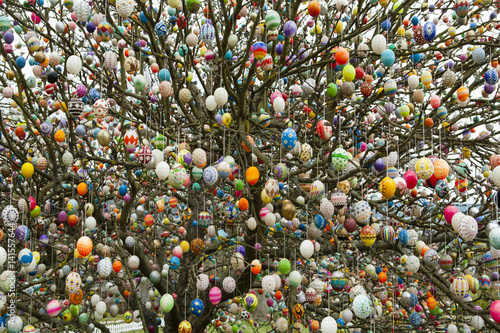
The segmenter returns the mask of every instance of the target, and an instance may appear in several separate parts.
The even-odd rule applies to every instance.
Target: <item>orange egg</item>
[[[69,225],[71,226],[75,226],[78,222],[78,217],[75,215],[73,214],[68,216],[68,220],[67,220]]]
[[[340,47],[342,48],[337,49],[337,50],[335,54],[335,58],[338,64],[343,65],[345,65],[349,60],[349,52],[347,49]]]
[[[314,1],[310,1],[307,8],[309,15],[313,17],[317,17],[320,13],[321,9],[320,3],[318,1],[312,0]]]
[[[426,118],[424,122],[425,126],[428,128],[432,127],[434,123],[432,118]]]
[[[116,260],[113,264],[113,271],[117,273],[121,271],[122,267],[122,263],[120,261]]]
[[[378,278],[379,282],[383,284],[384,283],[387,281],[387,276],[385,272],[381,272],[378,274]]]
[[[256,167],[252,166],[246,170],[246,178],[249,184],[251,185],[255,185],[259,179],[260,173],[259,175],[259,171]]]
[[[245,211],[248,210],[249,206],[249,203],[247,199],[245,198],[241,198],[239,201],[239,208],[241,211]]]
[[[21,127],[17,127],[15,130],[15,134],[18,138],[22,138],[21,139],[25,137],[25,133],[23,128]]]
[[[55,140],[58,142],[63,142],[65,139],[65,134],[63,130],[61,129],[57,131],[56,130],[55,136]]]
[[[77,187],[77,191],[79,195],[84,196],[88,191],[87,184],[83,182],[81,182]]]
[[[422,258],[424,256],[426,252],[430,249],[430,247],[426,245],[426,246],[423,247],[421,251]]]
[[[157,73],[159,70],[159,65],[157,63],[153,63],[151,66],[151,69],[153,73]]]
[[[247,152],[251,152],[251,148],[247,147],[244,142],[242,142],[242,146],[245,151]],[[247,136],[248,141],[249,141],[252,146],[254,145],[254,141],[252,137],[251,136]]]

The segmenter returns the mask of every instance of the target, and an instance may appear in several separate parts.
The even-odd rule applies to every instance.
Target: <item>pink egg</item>
[[[415,172],[410,170],[403,175],[403,179],[407,182],[406,183],[408,189],[413,189],[417,185],[418,179],[418,178]]]
[[[268,208],[267,207],[263,207],[260,211],[260,218],[263,219],[264,219],[265,216],[270,212]]]
[[[48,303],[47,308],[47,314],[52,317],[57,317],[61,311],[61,305],[59,301],[55,300],[52,300]]]
[[[181,247],[180,246],[176,246],[176,248],[175,246],[172,252],[174,256],[180,259],[183,253],[183,251]]]
[[[458,212],[459,212],[458,208],[452,205],[448,206],[447,206],[444,211],[444,216],[446,220],[450,225],[452,220],[452,219],[454,215]]]
[[[36,200],[32,197],[30,195],[29,199],[30,203],[30,210],[31,212],[34,208],[35,210],[36,204]]]
[[[217,305],[220,302],[222,294],[220,289],[217,287],[212,287],[209,293],[209,297],[210,301],[213,305]]]
[[[441,100],[439,96],[435,95],[434,95],[430,98],[430,102],[431,106],[435,109],[439,108],[441,104]]]
[[[496,323],[500,323],[500,300],[493,301],[490,307],[490,313],[492,317],[492,318]]]

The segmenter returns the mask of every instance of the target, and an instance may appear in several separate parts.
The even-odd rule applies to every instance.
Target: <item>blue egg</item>
[[[165,37],[167,33],[167,27],[165,23],[161,21],[155,25],[155,33],[161,38]]]
[[[193,300],[190,306],[191,313],[196,317],[198,317],[203,313],[204,309],[204,304],[201,299],[197,298]]]
[[[388,20],[386,20],[381,23],[381,27],[383,31],[388,31],[390,30],[392,25],[391,24],[390,20],[386,19]]]
[[[24,68],[26,64],[26,59],[24,57],[20,56],[18,58],[17,56],[16,62],[16,66],[20,68]]]
[[[413,327],[418,327],[421,323],[421,317],[419,313],[417,312],[413,312],[410,316],[410,322]]]
[[[82,137],[84,136],[86,131],[85,126],[81,125],[79,125],[75,128],[75,132],[77,136]]]
[[[160,82],[165,81],[170,81],[170,72],[166,69],[164,68],[160,70],[158,75],[159,77]]]
[[[180,264],[180,262],[179,258],[178,258],[174,256],[170,260],[170,268],[174,270],[180,269],[179,268]]]
[[[419,21],[418,17],[416,16],[412,17],[412,21],[411,19],[413,25],[415,26],[418,25]]]
[[[297,140],[297,136],[296,132],[292,129],[288,128],[283,131],[281,139],[283,145],[287,150],[291,150],[295,147]]]
[[[314,218],[314,222],[315,224],[318,229],[322,230],[326,227],[327,223],[325,219],[319,214],[316,214]]]
[[[432,22],[426,22],[423,27],[422,30],[422,35],[427,42],[430,42],[435,38],[436,34],[436,27],[434,23]]]
[[[497,70],[491,69],[487,71],[486,71],[484,75],[485,82],[491,85],[493,85],[497,83],[498,81],[498,75],[496,71]]]
[[[122,184],[119,188],[119,193],[121,197],[122,195],[122,197],[127,194],[128,188],[127,190],[127,186],[123,185]]]
[[[225,57],[224,55],[225,60],[231,60],[232,56],[232,52],[229,50],[228,50],[225,55]]]
[[[139,15],[139,19],[141,23],[146,24],[148,21],[146,16],[144,12],[142,10]]]
[[[391,49],[387,49],[383,51],[381,55],[381,60],[383,64],[387,67],[389,67],[393,65],[395,61],[395,54]]]

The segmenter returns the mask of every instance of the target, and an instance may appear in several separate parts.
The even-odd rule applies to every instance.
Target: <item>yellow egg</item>
[[[180,246],[184,253],[186,253],[189,249],[189,243],[186,241],[182,241],[180,245]]]
[[[309,115],[310,118],[313,119],[317,116],[316,115],[314,112],[310,112]]]
[[[176,32],[178,31],[178,27],[176,25],[173,27],[173,31]]]
[[[192,81],[193,77],[193,73],[191,72],[189,72],[187,77],[187,81],[190,82]]]
[[[405,31],[404,27],[399,27],[397,31],[397,35],[403,37],[405,35]]]
[[[337,23],[335,30],[336,33],[340,34],[343,30],[343,23],[339,20]]]

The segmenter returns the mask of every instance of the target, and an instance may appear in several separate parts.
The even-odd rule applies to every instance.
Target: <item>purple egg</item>
[[[495,12],[491,12],[490,15],[490,20],[494,20],[497,16],[497,13]]]
[[[484,87],[484,91],[488,94],[489,94],[493,93],[495,89],[495,85],[491,85],[487,83],[485,83]]]
[[[11,44],[14,40],[14,35],[9,31],[4,34],[4,40],[7,44]]]
[[[49,238],[48,235],[44,234],[42,234],[39,239],[39,243],[41,247],[45,247],[48,243],[49,242]]]
[[[244,256],[245,256],[246,252],[246,250],[244,246],[240,245],[239,245],[236,250],[236,252],[238,252]]]
[[[15,231],[15,236],[18,240],[23,241],[27,240],[27,239],[29,236],[29,230],[27,227],[27,226],[22,225],[18,227],[17,227]]]
[[[130,200],[130,195],[127,193],[123,198],[123,199],[125,202],[129,202]]]
[[[65,211],[61,211],[58,215],[58,220],[61,224],[62,223],[66,222],[67,218],[67,213]]]
[[[389,102],[388,101],[385,105],[385,111],[389,114],[393,113],[395,109],[395,105],[393,103]]]
[[[268,298],[267,300],[267,304],[270,308],[273,304],[273,302],[272,298]]]
[[[216,121],[219,123],[217,124],[222,124],[222,116],[221,114],[217,114],[215,117]]]
[[[295,34],[297,30],[297,26],[295,22],[290,20],[286,22],[283,29],[284,34],[286,38],[292,38]]]
[[[467,58],[467,56],[464,52],[462,55],[461,53],[460,59],[461,61],[465,61]]]
[[[89,33],[93,33],[95,31],[96,27],[92,22],[88,22],[86,26],[86,28]]]
[[[301,48],[299,51],[299,60],[304,60],[309,54],[309,53],[305,48]]]
[[[87,92],[87,89],[85,85],[84,85],[81,84],[77,86],[76,91],[77,96],[80,97],[80,98],[85,96]]]
[[[255,249],[260,250],[262,249],[262,247],[260,243],[257,243],[254,245]]]
[[[275,49],[277,54],[280,55],[282,54],[283,50],[283,44],[277,44]]]
[[[491,280],[495,280],[494,279],[496,280],[499,279],[499,273],[497,272],[493,272],[491,276]]]
[[[385,164],[382,158],[380,158],[376,160],[374,164],[374,167],[377,172],[381,172],[381,171],[385,170]]]

